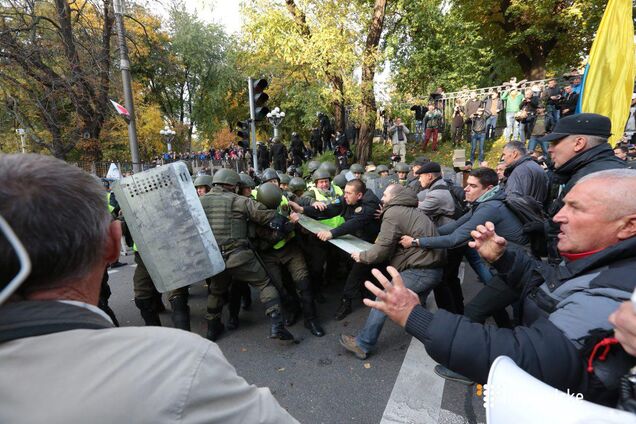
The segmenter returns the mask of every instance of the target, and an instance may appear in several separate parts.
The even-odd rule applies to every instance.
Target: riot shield
[[[358,238],[352,235],[346,235],[329,240],[329,242],[349,254],[368,250],[374,245]],[[299,222],[300,225],[309,231],[315,234],[321,231],[330,231],[332,228],[316,220],[306,216],[301,215]]]
[[[176,162],[126,177],[114,184],[113,188],[138,251],[158,291],[164,292],[176,289],[205,279],[221,272],[225,269],[225,264],[195,189],[186,165],[182,162]]]
[[[399,184],[399,179],[396,174],[390,175],[378,178],[373,179],[369,179],[366,184],[367,188],[371,190],[380,200],[383,195],[385,190],[389,185],[394,184]]]

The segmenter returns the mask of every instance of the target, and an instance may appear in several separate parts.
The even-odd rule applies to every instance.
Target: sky
[[[191,11],[196,12],[199,18],[206,22],[215,22],[223,25],[228,33],[237,33],[240,31],[241,21],[239,9],[239,0],[191,0],[186,2],[186,7]]]

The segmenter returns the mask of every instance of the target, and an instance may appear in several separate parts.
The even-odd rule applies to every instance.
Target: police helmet
[[[264,205],[269,209],[276,209],[280,205],[282,198],[282,192],[279,187],[274,184],[270,183],[264,183],[259,186],[257,193],[256,200]]]
[[[261,178],[261,181],[266,182],[275,179],[279,181],[280,181],[280,177],[276,171],[270,168],[268,168],[263,171]]]
[[[294,192],[301,191],[305,191],[307,187],[305,182],[302,178],[298,177],[292,177],[288,185],[290,190],[290,191]]]
[[[291,179],[291,177],[290,176],[286,174],[282,174],[281,176],[280,174],[280,183],[282,184],[286,184],[288,185]]]
[[[308,170],[310,174],[314,174],[312,173],[317,170],[321,165],[321,162],[320,162],[316,160],[311,160],[307,165]]]
[[[240,173],[242,174],[239,174],[240,178],[240,185],[243,187],[247,187],[253,189],[256,187],[255,181],[248,175],[244,173]]]
[[[331,175],[327,170],[323,169],[317,169],[312,175],[312,181],[316,182],[318,180],[323,179],[327,179],[331,180]]]
[[[355,163],[353,164],[352,164],[349,170],[353,173],[359,173],[361,174],[365,172],[364,168],[361,164]]]
[[[400,172],[407,173],[410,171],[410,167],[408,164],[404,163],[398,163],[395,167],[396,172]]]
[[[224,184],[233,186],[237,186],[240,181],[240,177],[238,173],[234,170],[228,169],[223,168],[216,172],[213,177],[212,184]]]
[[[338,175],[333,178],[333,183],[342,189],[344,189],[345,186],[347,182],[345,175],[341,174]]]
[[[202,186],[206,186],[211,189],[213,182],[213,177],[208,175],[199,175],[194,181],[194,186],[197,187]]]
[[[324,162],[320,165],[319,169],[323,169],[330,173],[331,178],[332,178],[336,175],[337,169],[336,165],[332,162]]]

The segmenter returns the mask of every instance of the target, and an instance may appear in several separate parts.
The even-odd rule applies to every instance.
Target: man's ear
[[[622,218],[624,224],[622,228],[618,231],[617,238],[620,240],[625,240],[630,238],[636,236],[636,214],[632,214]]]
[[[119,220],[115,220],[111,222],[108,228],[108,232],[104,254],[104,259],[108,264],[116,262],[119,258],[121,246],[121,240],[122,234],[121,223]]]
[[[587,146],[588,142],[587,138],[583,137],[576,137],[575,139],[574,148],[575,152],[579,153],[585,150]]]

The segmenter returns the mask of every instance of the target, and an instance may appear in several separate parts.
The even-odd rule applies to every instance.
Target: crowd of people
[[[503,135],[507,141],[519,141],[528,145],[528,149],[532,152],[538,147],[542,155],[548,158],[547,143],[538,141],[542,136],[552,131],[560,118],[576,114],[581,92],[581,75],[577,70],[573,70],[560,79],[554,78],[536,83],[530,83],[513,79],[499,87],[481,95],[475,91],[465,90],[463,95],[456,98],[448,121],[451,139],[455,147],[460,147],[464,140],[470,144],[470,159],[473,163],[477,152],[479,162],[484,161],[484,145],[486,141],[494,139],[500,117],[505,120]],[[431,150],[436,151],[438,146],[438,136],[444,130],[445,120],[442,108],[448,107],[448,103],[443,104],[439,99],[443,92],[440,87],[430,98],[427,106],[414,105],[410,108],[414,113],[415,143],[422,143],[422,151],[426,151],[431,140]],[[636,145],[636,96],[633,96],[630,114],[625,124],[624,139],[625,145]],[[385,138],[390,138],[396,146],[395,125],[385,124]],[[440,96],[434,97],[437,92]]]
[[[271,324],[269,338],[288,344],[296,340],[292,328],[301,317],[308,332],[317,338],[326,334],[321,322],[328,314],[341,321],[362,301],[371,308],[366,323],[354,334],[340,334],[339,345],[362,360],[374,354],[387,317],[423,343],[429,355],[440,364],[434,370],[443,378],[468,384],[486,382],[491,365],[498,356],[507,355],[525,371],[559,390],[582,393],[586,400],[613,407],[634,405],[634,385],[629,378],[636,361],[636,310],[629,300],[636,287],[636,172],[630,168],[628,143],[610,147],[611,120],[595,113],[560,117],[536,142],[545,143],[550,162],[540,162],[515,135],[504,147],[496,170],[486,166],[448,169],[421,156],[409,165],[402,159],[389,164],[369,165],[308,161],[306,174],[300,169],[306,149],[294,134],[290,151],[274,138],[268,167],[257,173],[238,173],[228,168],[195,177],[193,183],[225,263],[225,271],[208,279],[207,340],[189,333],[191,317],[187,286],[168,292],[174,329],[160,328],[163,302],[143,262],[144,251],[138,251],[108,182],[103,187],[85,172],[52,158],[35,155],[0,155],[0,213],[25,245],[32,264],[31,273],[6,304],[0,305],[0,369],[5,378],[0,384],[1,422],[37,422],[51,416],[73,422],[80,416],[99,417],[98,421],[156,421],[175,416],[186,422],[295,422],[267,390],[248,385],[233,369],[216,345],[210,342],[240,328],[240,308],[249,304],[255,289]],[[134,299],[147,328],[118,328],[117,313],[108,306],[107,266],[117,262],[122,235],[135,252]],[[4,237],[0,241],[0,288],[5,289],[20,268],[20,260]],[[458,270],[464,259],[484,286],[470,302],[465,303]],[[342,284],[341,300],[336,311],[321,311],[324,285]],[[348,254],[328,242],[347,234],[368,242],[369,248]],[[301,214],[318,221],[324,229],[314,234],[298,224]],[[432,293],[438,308],[435,313],[426,308],[426,298]],[[398,142],[408,129],[394,130]],[[64,381],[64,391],[55,390],[58,381]],[[117,375],[124,375],[129,383],[123,385]],[[229,320],[221,319],[227,305]],[[85,384],[94,377],[100,384]]]

